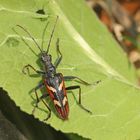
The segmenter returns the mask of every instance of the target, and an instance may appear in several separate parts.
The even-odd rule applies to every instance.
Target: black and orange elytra
[[[41,48],[36,41],[26,29],[19,25],[16,26],[19,27],[27,33],[34,42],[36,46],[37,46],[41,53],[40,60],[41,61],[43,66],[43,71],[37,70],[32,66],[29,64],[24,66],[23,69],[23,73],[26,74],[25,70],[28,70],[29,73],[29,68],[33,70],[38,74],[41,74],[43,77],[43,81],[37,86],[36,86],[34,90],[35,90],[36,100],[37,98],[36,104],[33,110],[33,114],[34,112],[36,107],[38,107],[38,103],[41,101],[44,103],[47,108],[49,112],[49,113],[46,119],[44,120],[48,120],[50,118],[51,114],[51,110],[50,108],[44,99],[48,97],[51,99],[54,105],[58,115],[62,120],[66,120],[68,119],[69,111],[69,107],[67,95],[67,90],[70,90],[79,89],[79,99],[78,104],[79,102],[80,107],[89,113],[91,113],[91,111],[90,111],[84,107],[81,103],[81,89],[79,85],[67,87],[65,87],[65,82],[63,81],[74,80],[78,80],[83,84],[88,85],[92,85],[75,76],[63,76],[62,73],[57,73],[56,70],[57,66],[58,66],[62,59],[62,54],[59,49],[59,39],[57,39],[56,46],[58,57],[55,62],[56,63],[52,64],[52,59],[50,54],[48,54],[51,42],[53,36],[57,21],[58,21],[58,16],[57,16],[49,41],[47,51],[44,51],[43,48],[44,36],[48,23],[46,25],[43,31],[42,37],[42,41]],[[45,87],[47,92],[40,97],[38,96],[37,91],[38,89],[42,88]],[[20,36],[21,38],[27,46],[31,49],[31,48],[24,38]],[[100,82],[98,80],[94,85]],[[15,30],[14,28],[15,33],[19,35]]]

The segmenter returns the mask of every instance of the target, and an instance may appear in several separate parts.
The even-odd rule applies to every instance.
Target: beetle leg
[[[41,100],[47,108],[49,112],[47,118],[46,118],[42,121],[47,121],[51,116],[51,110],[47,103],[42,99],[44,99],[48,97],[50,95],[48,94],[44,94],[38,99],[37,103],[36,101],[37,106],[35,106],[34,110],[35,112],[35,108],[39,105],[38,104]]]
[[[36,104],[33,109],[32,113],[33,115],[37,106],[38,108],[38,104],[41,100],[47,108],[49,112],[49,113],[46,119],[44,119],[44,121],[48,120],[51,116],[51,110],[47,104],[43,99],[49,96],[49,94],[44,94],[40,97],[38,97],[37,90],[43,87],[44,87],[44,83],[39,84],[35,89],[35,91],[36,99],[37,99]]]
[[[32,66],[29,64],[28,64],[24,66],[22,70],[23,73],[26,74],[25,69],[27,70],[28,74],[30,73],[29,71],[29,67],[30,68],[36,72],[38,74],[45,74],[45,72],[37,70]]]
[[[36,101],[36,106],[34,107],[33,114],[35,110],[35,109],[38,105],[38,104],[41,100],[47,108],[49,112],[47,118],[43,120],[46,121],[51,117],[51,110],[47,103],[42,99],[49,97],[48,96],[50,95],[48,94],[44,94],[39,98],[38,99],[37,103]]]
[[[74,86],[66,87],[66,90],[70,90],[79,89],[79,101],[78,102],[80,107],[87,112],[91,114],[92,114],[92,112],[83,106],[81,102],[81,87],[78,85]]]
[[[54,65],[56,69],[57,67],[60,63],[62,59],[62,54],[59,49],[59,39],[58,37],[56,44],[57,57],[58,57],[55,62]]]
[[[94,85],[94,86],[98,84],[98,83],[102,81],[100,80],[99,80],[95,82],[92,84],[89,83],[85,81],[78,77],[74,76],[64,76],[64,80],[66,81],[73,80],[77,80],[81,82],[82,84],[87,85]]]
[[[51,116],[51,110],[47,103],[42,99],[41,99],[44,104],[47,108],[49,112],[49,113],[47,117],[47,118],[44,119],[44,121],[47,121]],[[48,93],[47,95],[49,95]]]
[[[38,90],[44,87],[44,83],[41,83],[35,87],[34,92],[35,90],[36,99],[36,103],[33,110],[32,109],[32,114],[34,114],[36,106],[37,108],[38,106],[39,99],[37,91]]]

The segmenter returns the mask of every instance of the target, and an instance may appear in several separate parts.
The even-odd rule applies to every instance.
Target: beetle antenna
[[[54,26],[52,31],[48,45],[48,47],[46,53],[48,53],[50,46],[51,42],[54,32],[56,25],[57,22],[59,17],[57,16]]]
[[[42,38],[41,49],[43,50],[44,39],[46,30],[49,23],[48,21],[47,24],[46,24],[42,34]]]
[[[26,45],[27,46],[28,46],[31,51],[37,56],[38,56],[35,52],[25,40],[14,28],[14,26],[12,29],[22,40]]]
[[[40,47],[36,41],[28,31],[23,27],[19,25],[15,25],[19,27],[27,33],[34,42],[42,54],[42,51]]]

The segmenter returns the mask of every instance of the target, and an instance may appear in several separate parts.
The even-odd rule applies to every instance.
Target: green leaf
[[[83,105],[90,109],[93,113],[92,115],[88,114],[77,105],[75,99],[72,94],[68,93],[70,112],[68,121],[63,121],[55,115],[53,107],[50,105],[53,111],[52,113],[52,117],[46,122],[58,130],[68,133],[72,132],[87,138],[99,140],[115,140],[136,139],[140,138],[139,132],[140,124],[140,117],[139,113],[140,107],[140,99],[139,88],[137,85],[137,80],[135,76],[135,71],[133,67],[129,65],[126,54],[121,49],[95,15],[86,5],[85,0],[50,0],[49,2],[41,0],[31,0],[17,1],[19,0],[4,1],[0,0],[0,16],[1,20],[0,25],[1,29],[0,34],[0,53],[1,51],[0,60],[0,67],[1,71],[0,76],[0,84],[4,89],[8,91],[9,95],[22,110],[30,114],[32,112],[34,100],[31,97],[29,93],[41,80],[41,76],[33,76],[23,75],[22,71],[23,65],[30,64],[40,70],[41,65],[38,59],[24,43],[19,36],[14,33],[12,29],[14,27],[17,32],[28,42],[34,51],[38,54],[39,51],[27,34],[16,26],[16,23],[26,28],[35,38],[40,45],[42,38],[41,38],[44,27],[49,20],[49,25],[46,32],[44,45],[44,49],[47,49],[47,43],[57,15],[59,16],[59,20],[57,26],[51,46],[50,51],[53,57],[53,63],[57,57],[55,44],[57,38],[60,38],[60,49],[63,55],[63,59],[57,70],[65,75],[70,75],[77,76],[91,83],[93,83],[98,80],[103,81],[96,86],[85,86],[75,81],[70,82],[66,82],[66,86],[71,85],[80,85],[82,89],[82,101]],[[38,110],[37,108],[34,116],[42,120],[46,117],[48,112],[44,105],[40,102]],[[44,6],[45,15],[37,14],[36,11],[43,8]],[[74,96],[78,99],[78,91],[73,91]],[[35,98],[34,93],[30,94]],[[35,74],[32,70],[30,74]],[[50,100],[46,101],[50,104]]]

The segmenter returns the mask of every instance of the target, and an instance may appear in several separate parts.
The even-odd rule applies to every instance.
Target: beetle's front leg
[[[59,45],[59,39],[58,37],[56,44],[57,58],[54,64],[55,68],[57,68],[60,63],[62,59],[62,53],[60,52]]]
[[[26,71],[24,70],[27,70],[28,74],[30,73],[29,68],[36,72],[38,74],[45,74],[45,72],[37,70],[32,66],[29,64],[28,64],[24,66],[22,70],[23,73],[26,74]]]
[[[91,114],[92,114],[92,112],[82,105],[81,98],[81,87],[78,85],[74,86],[66,87],[66,90],[70,90],[79,89],[79,101],[78,102],[80,107],[87,112]]]

